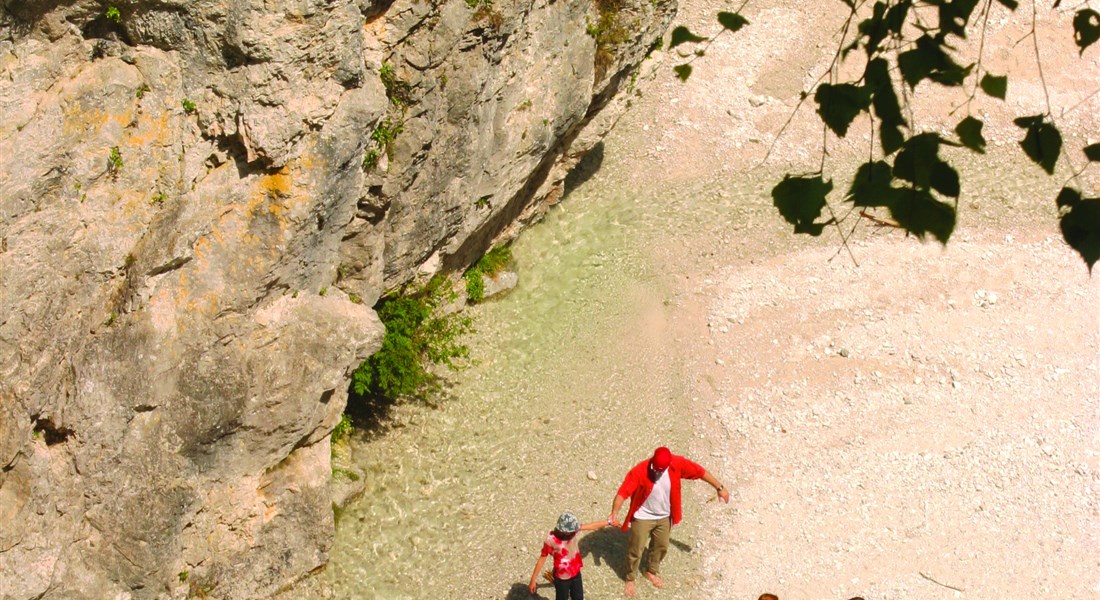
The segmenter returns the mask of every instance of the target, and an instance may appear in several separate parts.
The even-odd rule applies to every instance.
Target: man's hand
[[[717,494],[719,499],[723,502],[727,504],[729,503],[729,492],[723,487],[718,490]]]
[[[612,514],[607,520],[608,526],[612,526],[617,528],[621,528],[621,522],[619,522],[616,515]]]
[[[536,594],[537,584],[536,586],[536,582],[533,578],[529,584],[528,588],[531,594],[534,595]]]

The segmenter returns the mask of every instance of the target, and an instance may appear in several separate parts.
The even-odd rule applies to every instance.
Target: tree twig
[[[860,210],[859,215],[864,218],[870,221],[879,227],[902,228],[902,226],[897,222],[881,218],[871,214],[865,210]]]
[[[966,590],[940,582],[927,575],[922,572],[918,572],[923,578],[936,584],[949,589],[960,592],[964,592]]]

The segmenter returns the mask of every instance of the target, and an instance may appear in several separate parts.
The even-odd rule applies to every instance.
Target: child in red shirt
[[[556,528],[548,534],[532,574],[529,585],[530,592],[535,595],[537,578],[548,556],[553,555],[553,582],[555,589],[555,600],[584,600],[583,584],[581,576],[582,560],[577,544],[577,532],[588,531],[610,526],[608,521],[599,521],[581,524],[571,512],[565,512],[559,517]]]

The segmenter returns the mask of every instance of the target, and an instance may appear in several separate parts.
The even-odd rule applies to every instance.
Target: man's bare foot
[[[659,589],[663,587],[663,581],[658,575],[648,572],[645,572],[645,576],[655,587]]]
[[[635,584],[634,581],[627,581],[624,590],[624,594],[628,597],[634,597],[636,594]]]

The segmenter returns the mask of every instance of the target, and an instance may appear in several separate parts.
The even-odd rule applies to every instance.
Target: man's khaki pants
[[[655,575],[659,574],[660,564],[667,552],[669,545],[671,525],[669,518],[653,520],[644,520],[636,519],[632,520],[628,535],[627,562],[626,581],[635,581],[643,549],[649,539],[649,550],[647,571]]]

